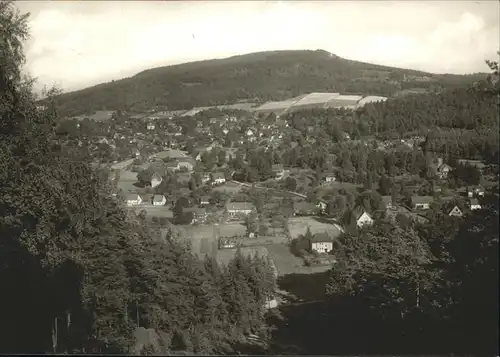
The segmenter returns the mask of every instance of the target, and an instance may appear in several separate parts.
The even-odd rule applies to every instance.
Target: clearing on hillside
[[[290,234],[292,239],[297,238],[297,237],[306,233],[309,226],[311,233],[322,233],[326,232],[332,236],[336,237],[340,235],[341,231],[337,225],[325,223],[320,222],[313,217],[293,217],[288,219]]]
[[[265,245],[270,257],[273,261],[277,269],[279,276],[283,276],[289,274],[312,274],[317,273],[324,272],[330,269],[330,266],[318,266],[310,267],[304,266],[303,259],[295,256],[291,253],[288,245],[280,244],[273,245]]]

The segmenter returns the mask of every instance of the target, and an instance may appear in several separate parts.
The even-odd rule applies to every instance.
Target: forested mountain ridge
[[[98,110],[148,109],[154,106],[166,106],[169,110],[189,109],[193,107],[235,103],[239,101],[261,102],[286,99],[311,92],[337,92],[349,94],[392,96],[407,90],[418,89],[425,91],[438,92],[445,88],[453,88],[466,86],[485,76],[481,74],[465,75],[438,75],[412,70],[377,65],[344,59],[322,50],[315,51],[280,51],[260,52],[220,59],[201,61],[150,69],[131,77],[102,84],[61,95],[56,99],[63,115],[77,115]]]

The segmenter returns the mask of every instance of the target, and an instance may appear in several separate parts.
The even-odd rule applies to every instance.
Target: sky
[[[485,60],[498,58],[496,52],[500,48],[499,1],[272,1],[191,1],[36,1],[16,1],[16,5],[22,13],[31,12],[29,22],[31,37],[26,44],[26,71],[38,80],[37,87],[55,85],[67,92],[104,82],[131,76],[145,69],[197,60],[220,58],[259,51],[301,49],[322,49],[344,58],[384,65],[415,69],[436,73],[451,73],[462,74],[488,71]]]

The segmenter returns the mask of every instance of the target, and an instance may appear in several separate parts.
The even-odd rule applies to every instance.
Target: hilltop
[[[142,110],[157,106],[165,107],[170,110],[187,109],[197,106],[205,106],[243,102],[251,102],[260,103],[272,100],[280,100],[311,92],[338,92],[347,94],[393,96],[411,92],[438,92],[445,88],[461,87],[482,78],[482,74],[462,76],[458,75],[439,75],[413,70],[383,66],[344,59],[323,50],[311,51],[280,51],[260,52],[220,59],[200,61],[149,69],[128,78],[101,84],[81,90],[63,94],[57,98],[62,115],[77,115],[98,110]]]

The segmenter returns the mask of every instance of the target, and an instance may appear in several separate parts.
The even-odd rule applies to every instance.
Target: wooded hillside
[[[322,50],[315,51],[278,51],[254,53],[222,59],[209,60],[155,68],[144,71],[132,77],[61,95],[57,100],[63,114],[76,115],[97,110],[111,110],[142,109],[154,106],[166,106],[169,110],[182,109],[189,109],[193,107],[235,103],[239,101],[261,102],[286,99],[310,92],[337,92],[349,94],[392,96],[416,88],[426,91],[437,92],[445,88],[463,87],[477,80],[481,75],[460,76],[456,75],[437,75],[411,70],[383,66],[344,59]]]

